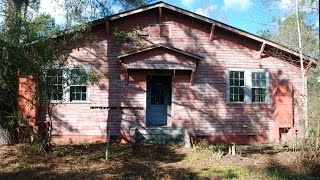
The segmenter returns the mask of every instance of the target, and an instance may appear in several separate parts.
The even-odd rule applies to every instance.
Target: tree
[[[127,10],[146,5],[152,2],[154,0],[66,0],[62,2],[61,6],[65,9],[66,13],[67,27],[68,27],[90,21],[102,18],[115,13],[119,13],[116,11],[122,11]]]
[[[68,57],[66,44],[72,43],[76,44],[78,39],[84,37],[82,33],[90,33],[88,25],[84,28],[78,24],[83,22],[107,15],[110,15],[112,6],[111,1],[93,0],[68,0],[62,1],[67,12],[68,23],[74,26],[65,26],[73,29],[72,33],[67,33],[54,23],[54,18],[47,14],[35,15],[39,7],[40,0],[6,0],[0,4],[4,21],[1,25],[0,32],[0,125],[0,132],[4,128],[15,132],[18,120],[22,118],[17,110],[17,94],[18,74],[32,75],[36,82],[37,86],[43,87],[47,85],[44,79],[44,73],[50,69],[56,69],[63,68]],[[130,8],[150,2],[149,0],[140,0],[136,1],[126,0],[113,0],[124,9]],[[37,91],[35,98],[38,102],[50,106],[50,96],[44,95],[41,91]],[[93,16],[90,14],[79,13],[88,8],[94,12],[100,13],[99,15]],[[60,32],[56,38],[51,37],[59,32]],[[30,7],[35,11],[29,11]],[[51,143],[49,139],[46,143]],[[85,74],[89,77],[91,74]],[[49,86],[46,90],[50,90]],[[50,95],[50,92],[45,93]]]
[[[311,73],[307,74],[305,71],[303,53],[315,58],[320,58],[319,49],[319,28],[312,25],[308,20],[312,19],[319,22],[319,0],[295,0],[295,2],[291,1],[291,3],[287,4],[289,6],[288,10],[281,19],[278,18],[277,26],[276,30],[267,29],[259,32],[261,36],[279,43],[299,52],[299,56],[302,86],[301,89],[302,102],[298,102],[303,109],[304,133],[304,138],[301,139],[301,154],[300,158],[303,159],[305,156],[304,152],[309,155],[312,154],[313,158],[320,155],[319,143],[320,135],[320,119],[315,115],[319,114],[319,108],[314,108],[319,100],[319,81],[316,80],[319,78],[319,68],[311,70]],[[310,89],[309,98],[307,95],[308,87],[312,87]],[[308,98],[311,102],[311,107],[308,106]],[[306,83],[309,76],[309,84]],[[280,1],[272,1],[272,3]]]
[[[258,34],[263,37],[272,41],[277,42],[297,51],[299,46],[298,33],[296,29],[297,25],[296,14],[289,14],[281,18],[283,19],[278,18],[277,21],[276,28],[272,29],[260,30]],[[306,23],[307,15],[304,13],[298,15],[301,23],[300,25],[301,29],[301,37],[304,43],[303,44],[302,51],[306,54],[310,56],[315,57],[319,56],[319,31],[312,25]]]
[[[1,50],[0,59],[1,57],[0,66],[0,102],[2,106],[0,107],[1,115],[1,125],[12,130],[12,131],[17,127],[16,123],[18,119],[17,110],[17,94],[18,74],[29,74],[34,76],[40,78],[44,67],[51,63],[55,62],[59,55],[56,50],[62,47],[62,44],[58,44],[51,39],[46,38],[43,36],[54,32],[55,30],[54,22],[52,17],[48,15],[41,15],[33,20],[24,19],[18,14],[14,17],[10,17],[10,23],[5,23],[0,32],[0,52]]]

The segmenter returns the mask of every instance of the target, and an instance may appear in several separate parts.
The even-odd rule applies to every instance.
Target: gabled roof
[[[124,68],[128,70],[129,69],[143,69],[164,70],[191,70],[193,74],[194,73],[197,67],[197,61],[201,60],[203,58],[199,56],[176,48],[163,45],[159,44],[155,44],[155,45],[148,47],[132,52],[128,53],[118,56],[118,58]],[[178,60],[178,61],[173,58],[175,55],[163,57],[162,56],[160,61],[156,55],[152,54],[145,59],[140,56],[137,56],[140,58],[132,58],[132,56],[133,56],[146,53],[155,49],[160,50],[158,49],[162,49],[168,52],[172,52],[185,56],[183,59]],[[126,57],[131,57],[131,58],[126,59]],[[163,52],[160,53],[163,55]],[[156,51],[157,53],[160,51]]]
[[[271,46],[281,50],[299,57],[299,53],[294,50],[266,39],[260,37],[242,30],[223,23],[204,16],[200,15],[178,7],[160,1],[152,4],[135,9],[120,13],[109,16],[102,19],[96,20],[91,22],[91,25],[97,25],[105,22],[114,20],[125,17],[145,11],[157,8],[165,8],[176,12],[181,13],[186,15],[197,19],[214,25],[226,30],[227,30],[240,35],[257,41],[262,43],[262,44]],[[313,58],[306,55],[303,55],[304,59],[315,64],[317,64],[317,60]]]
[[[135,51],[124,54],[118,56],[118,60],[119,58],[120,60],[126,57],[127,57],[144,52],[159,48],[162,48],[175,52],[188,56],[192,58],[200,60],[204,58],[198,55],[187,52],[176,48],[167,46],[160,44],[155,44],[153,45],[152,46],[137,50],[138,51]]]

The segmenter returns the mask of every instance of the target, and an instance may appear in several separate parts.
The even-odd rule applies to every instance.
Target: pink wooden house
[[[275,43],[223,23],[162,2],[153,4],[133,10],[114,15],[92,22],[91,30],[98,40],[95,44],[75,48],[70,52],[69,67],[80,66],[103,75],[98,84],[65,84],[60,81],[59,76],[66,75],[62,70],[59,75],[54,85],[57,90],[52,102],[54,102],[52,132],[54,142],[87,142],[106,141],[107,133],[125,141],[134,141],[134,136],[138,132],[146,139],[150,134],[175,136],[182,128],[192,136],[205,138],[211,143],[246,143],[250,142],[269,143],[291,140],[300,132],[299,126],[303,112],[298,102],[302,100],[299,58],[297,52]],[[118,43],[114,35],[115,30],[120,31],[130,32],[139,25],[139,36],[143,44],[139,49],[130,47],[130,43],[124,44]],[[315,65],[315,60],[305,56],[305,70]],[[32,112],[35,117],[42,112]]]

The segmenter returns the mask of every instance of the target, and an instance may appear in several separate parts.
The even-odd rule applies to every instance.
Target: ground
[[[315,179],[320,178],[320,174],[317,174],[320,163],[306,166],[296,163],[296,152],[291,152],[280,150],[255,149],[250,151],[241,146],[237,146],[237,155],[233,156],[225,154],[221,159],[217,159],[217,155],[215,152],[218,146],[198,146],[195,148],[186,149],[182,147],[174,146],[163,146],[145,145],[133,148],[129,145],[114,143],[111,148],[109,160],[105,160],[105,144],[91,144],[54,146],[52,152],[45,155],[39,154],[33,146],[21,144],[10,146],[0,146],[0,179],[91,179]]]

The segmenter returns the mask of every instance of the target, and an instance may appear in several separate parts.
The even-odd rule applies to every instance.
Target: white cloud
[[[195,10],[195,13],[202,15],[207,17],[212,16],[213,12],[218,8],[212,4],[209,5],[203,8],[199,8]]]
[[[55,18],[56,25],[57,24],[63,25],[66,21],[65,17],[65,13],[62,6],[64,2],[64,0],[41,0],[40,2],[40,6],[39,13],[47,13],[51,15],[51,16]]]
[[[251,4],[252,3],[251,0],[224,0],[224,2],[223,9],[226,10],[231,9],[235,10],[244,11],[248,9],[248,8]]]
[[[182,5],[183,5],[189,8],[193,6],[192,5],[194,2],[194,0],[181,0]]]
[[[294,0],[282,0],[278,1],[276,4],[275,3],[276,7],[278,7],[283,10],[287,10],[291,9],[295,7],[295,2],[292,1]]]
[[[118,13],[122,10],[121,6],[117,5],[114,5],[112,6],[111,7],[113,13]]]

